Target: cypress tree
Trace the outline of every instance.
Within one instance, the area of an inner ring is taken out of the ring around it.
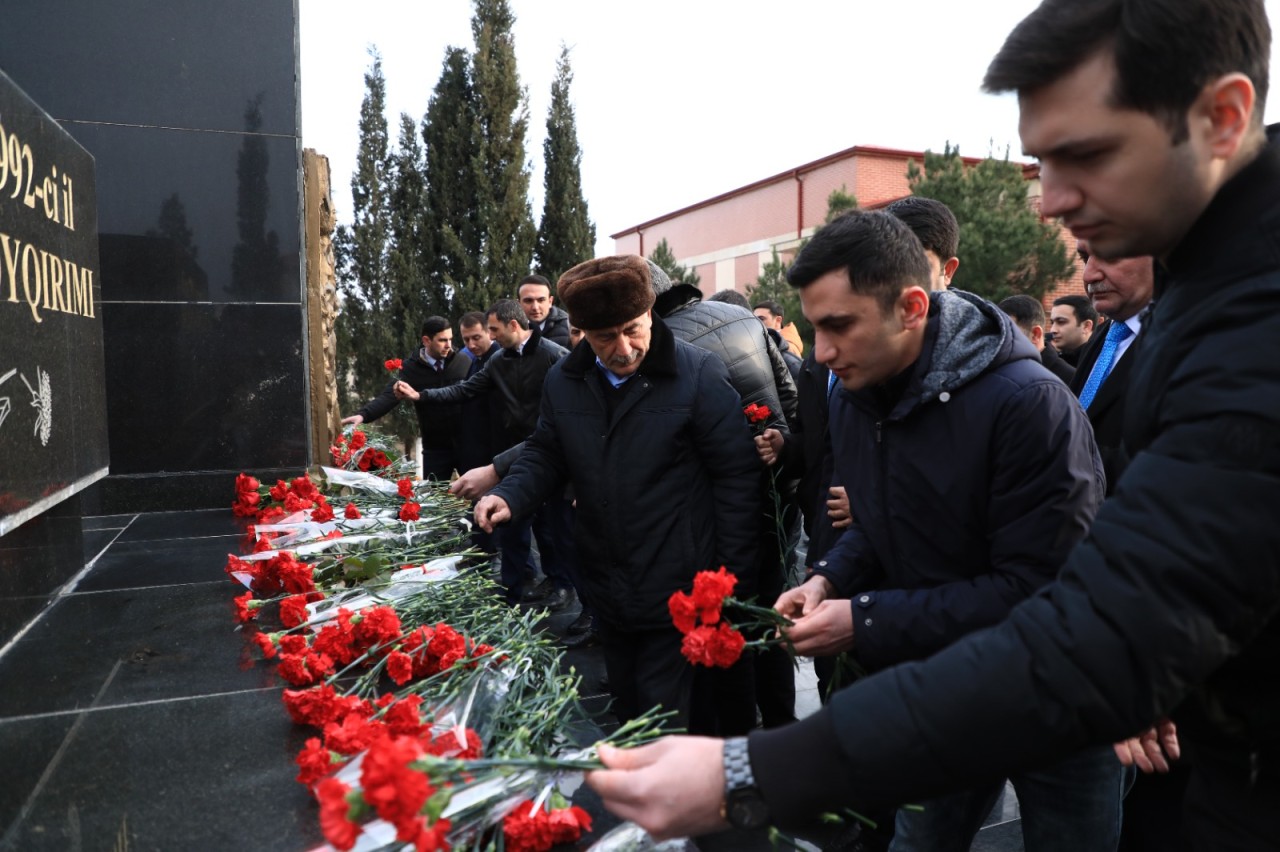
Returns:
[[[337,322],[338,361],[349,381],[338,380],[346,395],[346,411],[353,413],[361,403],[381,392],[389,378],[382,362],[408,354],[404,337],[396,332],[397,325],[404,329],[403,300],[397,300],[388,266],[389,241],[391,236],[390,193],[391,163],[385,107],[385,83],[379,54],[374,49],[370,68],[365,75],[366,92],[361,104],[357,161],[352,181],[352,227],[341,229],[335,238],[335,257],[339,260],[338,281],[341,307]],[[400,406],[379,423],[385,432],[407,438],[416,433],[416,423],[408,406]]]
[[[664,270],[673,282],[689,284],[697,287],[700,283],[700,277],[696,272],[677,263],[676,259],[665,237],[658,242],[648,259]]]
[[[467,50],[450,46],[446,51],[441,74],[431,97],[421,126],[425,150],[425,228],[432,236],[434,247],[429,273],[432,290],[448,294],[455,313],[488,309],[481,294],[473,292],[473,283],[479,280],[480,242],[476,211],[477,203],[475,169],[478,159],[475,105]]]
[[[472,58],[477,137],[476,174],[477,198],[477,221],[480,243],[478,275],[464,284],[469,293],[467,302],[488,304],[500,297],[513,295],[518,280],[529,272],[536,235],[528,197],[530,173],[526,163],[525,137],[528,125],[527,98],[519,83],[512,31],[514,16],[506,0],[476,0],[472,26],[476,47]]]
[[[430,281],[430,272],[434,258],[434,244],[425,213],[425,185],[422,148],[416,122],[407,114],[401,114],[398,148],[391,157],[391,186],[389,210],[390,244],[388,256],[388,270],[396,316],[392,319],[395,335],[407,346],[413,346],[418,339],[422,318],[436,314],[450,316],[451,310],[447,292]]]
[[[594,256],[596,229],[588,214],[587,203],[583,195],[580,170],[581,154],[577,136],[575,115],[569,92],[573,77],[567,48],[562,45],[557,67],[557,76],[553,82],[546,126],[547,136],[544,142],[544,205],[535,250],[536,270],[553,282],[567,269]]]

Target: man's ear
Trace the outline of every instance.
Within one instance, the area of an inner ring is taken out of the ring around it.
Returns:
[[[942,267],[942,273],[946,278],[949,286],[960,264],[959,257],[950,257]]]
[[[1207,84],[1191,108],[1188,121],[1199,124],[1207,134],[1208,148],[1217,159],[1228,160],[1236,154],[1253,129],[1253,114],[1256,103],[1256,93],[1252,83],[1246,75],[1237,72],[1219,77]]]
[[[1080,323],[1081,327],[1089,334],[1091,335],[1093,331],[1094,327],[1094,321],[1090,319],[1086,319]]]
[[[1043,349],[1044,345],[1044,328],[1039,325],[1032,325],[1030,340],[1036,347],[1039,350]]]
[[[904,329],[913,329],[927,322],[930,305],[929,291],[919,286],[913,285],[903,290],[898,300],[897,306],[900,314]]]

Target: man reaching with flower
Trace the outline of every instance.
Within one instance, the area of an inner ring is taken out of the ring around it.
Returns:
[[[652,309],[655,298],[647,262],[636,255],[589,260],[564,273],[556,289],[573,326],[584,329],[587,343],[556,364],[546,377],[538,426],[506,478],[476,505],[475,517],[484,529],[528,513],[568,481],[577,493],[576,535],[585,593],[595,610],[617,714],[625,721],[658,704],[677,713],[672,725],[688,725],[693,672],[680,653],[682,636],[673,625],[666,605],[673,592],[690,589],[695,573],[722,565],[739,577],[738,593],[747,598],[754,588],[756,530],[761,510],[758,485],[760,468],[738,394],[730,384],[725,366],[715,355],[676,339]]]

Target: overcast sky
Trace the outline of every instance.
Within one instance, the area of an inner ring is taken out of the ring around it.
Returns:
[[[985,67],[1011,28],[1036,5],[1035,0],[990,0],[973,4],[942,0],[791,0],[787,3],[728,0],[511,0],[520,84],[527,90],[530,120],[527,144],[535,225],[542,211],[542,147],[551,86],[561,42],[570,47],[585,196],[597,230],[597,254],[613,254],[612,234],[674,210],[855,145],[940,151],[948,140],[968,156],[1019,154],[1016,100],[980,93]],[[468,0],[300,0],[302,143],[329,157],[339,221],[351,221],[350,177],[358,142],[357,124],[371,45],[381,51],[387,86],[389,130],[394,143],[402,111],[420,122],[440,73],[446,45],[473,48]],[[1269,121],[1280,120],[1273,98],[1266,112]],[[1274,24],[1280,0],[1267,0]]]

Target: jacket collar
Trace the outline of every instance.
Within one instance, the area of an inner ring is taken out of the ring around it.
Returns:
[[[1200,281],[1214,285],[1262,271],[1275,265],[1275,258],[1280,252],[1276,238],[1280,222],[1280,124],[1267,128],[1267,141],[1257,157],[1221,187],[1199,218],[1170,255],[1163,269],[1157,263],[1156,294],[1158,298],[1172,278],[1180,281]]]
[[[531,323],[530,326],[531,333],[529,337],[525,342],[522,348],[518,350],[514,348],[502,350],[504,357],[518,358],[528,354],[537,349],[538,343],[542,337],[541,331]]]
[[[642,361],[639,373],[650,376],[676,374],[675,337],[657,314],[653,312],[650,348]],[[594,351],[589,344],[574,348],[562,362],[562,372],[570,377],[581,378],[588,374],[590,369],[596,369],[595,364],[596,357]]]

